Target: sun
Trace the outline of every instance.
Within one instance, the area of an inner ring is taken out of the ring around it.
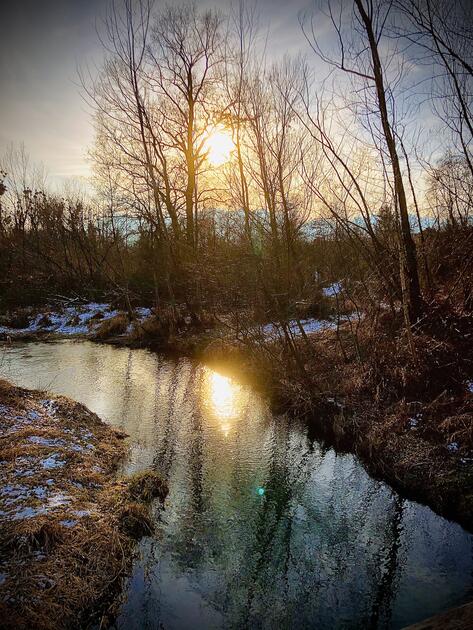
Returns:
[[[204,149],[207,154],[207,159],[211,165],[215,167],[220,166],[229,161],[235,148],[235,144],[229,131],[222,127],[217,127],[208,134],[204,144]]]

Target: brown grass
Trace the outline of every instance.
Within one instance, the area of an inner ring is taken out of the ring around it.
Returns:
[[[0,473],[2,482],[0,498],[0,572],[6,577],[0,587],[0,610],[2,627],[46,630],[75,628],[86,624],[92,615],[98,615],[102,626],[115,612],[123,579],[130,566],[135,538],[152,533],[153,526],[146,503],[156,497],[163,500],[167,491],[166,485],[156,472],[142,473],[127,479],[115,480],[116,465],[126,451],[123,434],[102,423],[99,418],[84,407],[65,398],[16,388],[5,381],[0,381]],[[57,467],[44,467],[44,461],[61,462]]]
[[[128,325],[128,319],[126,315],[122,313],[101,322],[94,334],[94,338],[98,340],[104,340],[109,338],[113,336],[120,335],[125,333]]]
[[[144,471],[135,474],[128,478],[127,483],[127,491],[131,499],[138,500],[136,499],[143,500],[148,502],[156,498],[164,500],[168,492],[168,488],[166,483],[160,475],[154,471]]]
[[[135,322],[130,338],[132,342],[141,344],[158,342],[163,343],[167,342],[174,327],[173,323],[167,318],[160,317],[156,315],[152,315],[141,322]]]
[[[320,401],[329,397],[343,405],[344,412],[324,415],[318,412],[313,423],[321,424],[320,431],[344,449],[357,452],[371,471],[411,497],[425,502],[442,514],[460,521],[467,528],[473,531],[473,395],[466,386],[467,380],[472,380],[473,357],[470,318],[442,315],[440,325],[433,316],[413,333],[413,350],[403,329],[392,330],[391,327],[364,321],[355,340],[345,326],[339,339],[333,331],[312,337],[310,349],[300,342],[301,352],[312,386],[306,386],[299,376],[286,374],[278,379],[278,387],[296,403],[297,410],[319,409]]]

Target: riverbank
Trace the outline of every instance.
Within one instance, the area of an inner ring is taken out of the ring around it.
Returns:
[[[424,621],[408,626],[403,630],[470,630],[473,626],[473,603],[469,603],[459,607],[451,609],[444,613],[427,619]]]
[[[442,516],[455,520],[471,532],[473,527],[473,324],[470,316],[443,318],[441,327],[434,321],[427,321],[409,339],[402,329],[393,331],[382,327],[370,327],[367,322],[361,326],[355,338],[347,328],[335,333],[329,331],[310,340],[310,345],[300,344],[300,351],[314,387],[319,391],[329,392],[334,407],[332,411],[317,406],[317,392],[313,398],[299,379],[294,384],[289,378],[282,381],[279,390],[282,401],[296,400],[294,411],[305,410],[316,430],[337,447],[357,454],[372,475],[387,482],[406,497],[428,505]]]
[[[0,475],[0,543],[2,551],[0,565],[0,610],[3,628],[34,628],[44,630],[85,626],[94,619],[102,626],[114,614],[123,579],[130,567],[136,539],[152,532],[150,500],[156,497],[164,499],[167,486],[156,473],[146,473],[126,479],[116,479],[117,466],[128,450],[124,434],[108,426],[85,407],[66,398],[16,387],[0,380]]]

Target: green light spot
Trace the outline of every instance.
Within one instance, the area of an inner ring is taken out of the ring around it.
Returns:
[[[258,495],[260,496],[264,496],[265,492],[265,489],[262,487],[258,487],[257,490]]]

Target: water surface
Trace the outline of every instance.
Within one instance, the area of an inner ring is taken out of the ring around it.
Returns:
[[[167,477],[170,490],[165,509],[157,519],[156,535],[143,540],[127,590],[127,599],[115,626],[121,630],[163,629],[167,630],[227,628],[336,629],[399,628],[473,598],[473,538],[460,527],[435,515],[430,509],[404,499],[381,482],[373,480],[353,456],[334,452],[316,441],[303,423],[271,414],[265,401],[249,388],[241,386],[214,371],[185,359],[173,360],[145,351],[81,342],[65,341],[16,345],[1,352],[0,374],[25,387],[44,388],[76,399],[130,435],[131,453],[124,465],[125,472],[154,467]]]

